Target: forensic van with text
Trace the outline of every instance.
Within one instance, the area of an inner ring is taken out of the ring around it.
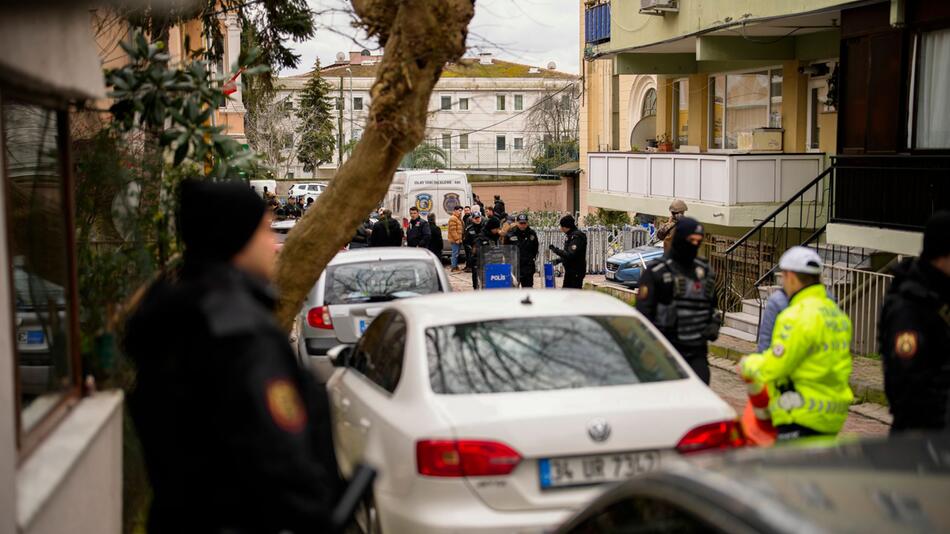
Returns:
[[[429,213],[435,213],[437,225],[442,229],[443,239],[443,255],[447,255],[452,248],[446,237],[448,220],[456,206],[472,205],[472,190],[466,174],[460,171],[435,169],[437,170],[409,170],[396,172],[382,207],[391,209],[394,217],[401,221],[404,227],[408,227],[409,209],[416,206],[422,218],[427,218]]]

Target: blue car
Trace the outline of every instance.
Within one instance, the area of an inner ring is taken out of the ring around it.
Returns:
[[[661,258],[664,252],[662,242],[652,245],[645,245],[621,252],[608,258],[605,263],[605,275],[607,280],[633,288],[638,286],[642,271],[650,261]]]

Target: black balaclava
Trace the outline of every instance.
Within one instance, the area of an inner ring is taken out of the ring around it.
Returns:
[[[574,218],[570,215],[566,215],[560,219],[559,226],[572,230],[576,229],[576,223]]]
[[[184,256],[186,265],[228,262],[248,243],[260,224],[267,208],[265,204],[244,182],[214,182],[189,179],[181,183],[180,202],[177,224],[185,249]]]
[[[670,254],[672,259],[678,263],[685,265],[691,265],[698,253],[698,247],[689,242],[687,238],[693,234],[704,234],[704,229],[702,225],[694,219],[688,217],[684,217],[678,221],[675,227],[671,245]]]

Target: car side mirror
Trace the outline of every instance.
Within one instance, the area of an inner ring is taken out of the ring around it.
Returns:
[[[334,367],[345,367],[349,366],[353,350],[353,346],[348,344],[340,344],[328,350],[327,355]]]

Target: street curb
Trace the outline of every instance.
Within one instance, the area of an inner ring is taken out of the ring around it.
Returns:
[[[604,283],[604,284],[589,282],[585,282],[584,287],[585,290],[592,290],[610,295],[626,303],[631,306],[635,306],[636,292],[633,290],[617,287],[611,284]]]

